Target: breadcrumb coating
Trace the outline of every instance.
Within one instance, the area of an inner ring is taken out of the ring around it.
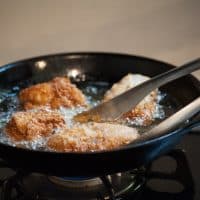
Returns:
[[[126,118],[132,120],[137,120],[138,125],[146,126],[151,124],[154,120],[154,114],[156,109],[157,101],[157,90],[153,91],[148,95],[134,108],[128,112],[123,115],[123,118]],[[129,74],[125,76],[120,80],[120,81],[114,84],[113,85],[110,90],[109,90],[105,93],[103,101],[107,101],[113,98],[118,95],[119,95],[136,86],[148,80],[150,78],[148,77],[143,75],[137,74]]]
[[[88,152],[113,149],[118,147],[129,143],[139,137],[137,130],[135,128],[131,128],[123,125],[106,123],[98,123],[92,122],[94,123],[89,123],[80,125],[71,129],[63,129],[58,133],[51,136],[48,141],[47,144],[49,148],[55,151],[62,152]]]
[[[31,111],[21,112],[17,112],[13,114],[13,115],[8,123],[5,128],[5,131],[8,135],[12,139],[16,141],[25,140],[32,140],[36,138],[41,136],[45,137],[48,136],[54,132],[52,131],[56,128],[63,127],[65,123],[63,118],[58,112],[52,111],[41,110],[35,111]]]
[[[61,106],[65,107],[69,107],[69,108],[80,105],[80,106],[84,106],[86,105],[86,101],[85,97],[81,91],[73,84],[72,84],[68,78],[62,77],[57,77],[52,80],[48,82],[37,84],[24,89],[20,92],[19,97],[20,101],[26,110],[36,108],[40,106],[48,106],[53,109],[57,109]]]

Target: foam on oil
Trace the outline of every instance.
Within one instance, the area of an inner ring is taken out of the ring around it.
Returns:
[[[46,146],[46,142],[48,138],[39,137],[36,139],[31,141],[27,141],[13,142],[5,133],[4,128],[6,124],[9,120],[14,112],[22,110],[18,98],[18,93],[20,88],[16,86],[9,90],[1,90],[0,93],[0,142],[8,145],[31,149],[36,150],[47,150]],[[105,82],[88,82],[80,86],[80,88],[86,96],[89,107],[88,108],[98,105],[101,101],[105,92],[109,89],[109,84]],[[120,122],[127,125],[136,127],[139,131],[141,133],[154,126],[162,120],[165,116],[164,107],[158,103],[165,97],[160,92],[158,96],[158,102],[154,114],[155,122],[149,127],[141,127],[142,119],[138,118],[134,120],[129,120],[125,122],[124,121]],[[73,117],[77,114],[87,109],[86,108],[84,107],[68,108],[60,107],[58,110],[63,116],[68,127],[73,127],[78,122],[73,121]],[[60,131],[55,129],[54,132]]]

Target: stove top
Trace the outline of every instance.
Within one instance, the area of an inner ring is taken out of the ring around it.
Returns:
[[[55,200],[74,199],[119,200],[126,200],[130,199],[135,200],[145,200],[149,199],[160,200],[195,200],[200,199],[200,176],[199,147],[200,139],[199,132],[192,132],[187,135],[177,147],[167,154],[154,161],[151,165],[129,171],[130,172],[120,173],[112,175],[99,177],[56,177],[33,173],[26,173],[20,170],[16,172],[6,168],[6,166],[0,166],[0,179],[1,177],[0,186],[0,199],[5,200]]]

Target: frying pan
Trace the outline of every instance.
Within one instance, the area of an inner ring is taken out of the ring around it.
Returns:
[[[25,171],[37,172],[57,176],[98,176],[120,172],[146,165],[159,156],[167,152],[175,146],[188,131],[199,124],[198,115],[195,120],[191,119],[189,123],[185,124],[172,132],[160,136],[147,141],[142,141],[138,143],[109,151],[78,153],[63,153],[38,151],[10,146],[6,144],[0,143],[0,156],[9,167],[16,169],[22,169]],[[24,81],[28,85],[46,81],[58,75],[68,75],[76,78],[73,80],[80,82],[87,80],[98,81],[106,81],[113,83],[119,80],[128,73],[140,73],[151,77],[166,71],[176,66],[159,61],[143,57],[130,55],[111,53],[97,53],[86,52],[82,53],[68,53],[51,55],[32,58],[5,65],[0,68],[0,89],[10,88]],[[170,95],[173,99],[173,106],[177,110],[183,107],[199,96],[200,92],[200,82],[191,75],[189,75],[163,86],[160,90]]]

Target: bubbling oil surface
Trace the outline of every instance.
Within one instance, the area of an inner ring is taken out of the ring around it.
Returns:
[[[11,117],[13,113],[23,110],[22,109],[18,98],[18,94],[20,90],[20,87],[16,86],[12,88],[5,90],[0,90],[0,143],[8,144],[8,145],[31,149],[36,150],[42,150],[47,151],[46,144],[48,138],[40,137],[36,139],[31,141],[27,141],[13,142],[6,134],[4,130],[5,126]],[[101,101],[105,92],[110,88],[110,84],[106,82],[85,82],[81,85],[79,87],[85,95],[89,106],[89,108],[98,105]],[[167,96],[159,92],[158,97],[158,101],[154,115],[155,120],[151,126],[145,127],[140,126],[142,120],[139,118],[135,120],[129,120],[125,122],[120,122],[127,125],[127,126],[131,126],[136,127],[141,134],[147,130],[148,130],[157,124],[167,116],[173,113],[173,109],[169,106],[162,105],[162,100]],[[73,117],[77,114],[85,110],[87,108],[80,107],[72,108],[68,108],[60,107],[58,110],[63,116],[68,127],[73,127],[78,122],[73,121]],[[53,130],[56,132],[59,130]]]

